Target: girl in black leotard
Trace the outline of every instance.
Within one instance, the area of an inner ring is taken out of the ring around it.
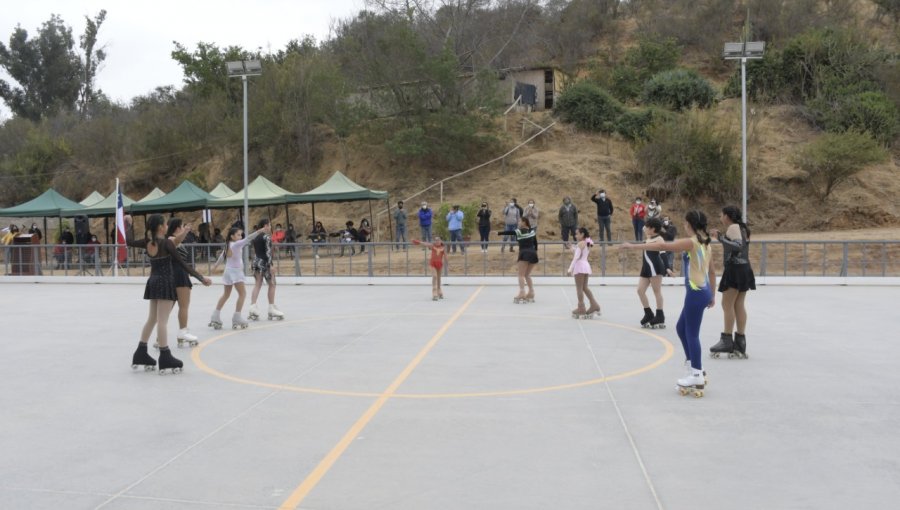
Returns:
[[[662,277],[666,272],[663,256],[659,251],[645,251],[643,253],[643,260],[637,292],[644,311],[644,316],[640,322],[642,327],[665,328],[665,318],[663,310],[663,298],[661,290]],[[662,236],[663,226],[660,218],[652,218],[645,223],[643,230],[643,236],[646,244],[665,242]],[[656,314],[651,310],[647,296],[647,287],[652,287],[656,304]]]
[[[179,348],[186,342],[191,346],[196,346],[199,339],[188,330],[188,314],[190,303],[192,286],[189,274],[178,264],[173,264],[174,278],[177,298],[179,330],[176,338]],[[191,229],[191,225],[183,223],[182,219],[173,217],[168,220],[167,238],[173,241],[178,255],[186,264],[190,265],[190,256],[188,252],[181,244]]]
[[[167,322],[177,297],[175,286],[174,264],[180,265],[184,271],[198,279],[206,286],[211,285],[211,280],[185,264],[178,255],[174,243],[165,237],[166,223],[163,215],[156,214],[149,216],[144,239],[138,240],[131,239],[131,216],[125,216],[126,226],[126,242],[128,246],[146,249],[151,265],[151,272],[145,288],[144,299],[149,301],[149,315],[142,330],[140,342],[133,356],[132,368],[143,365],[147,371],[156,366],[156,361],[147,353],[147,343],[155,326],[157,331],[157,341],[160,348],[159,367],[161,375],[167,368],[176,373],[180,371],[184,364],[172,356],[167,343]]]
[[[531,226],[528,218],[522,217],[519,221],[519,227],[515,230],[500,231],[497,235],[515,235],[517,241],[520,249],[517,261],[518,271],[519,294],[514,299],[514,303],[523,303],[534,302],[534,291],[531,273],[539,260],[537,253],[537,237],[536,232]],[[526,284],[528,288],[527,295],[525,289]]]

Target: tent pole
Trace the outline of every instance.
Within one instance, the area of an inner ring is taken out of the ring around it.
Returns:
[[[376,239],[374,225],[371,224],[374,220],[374,218],[372,208],[371,199],[367,200],[370,214],[369,216],[370,220],[370,225],[372,226],[372,230],[371,241],[375,243]]]
[[[44,250],[44,262],[46,265],[48,260],[47,245],[49,241],[47,226],[47,220],[46,215],[43,219],[43,226],[44,228],[43,233],[43,237],[42,241],[44,244],[43,252]]]
[[[110,238],[109,233],[109,217],[105,216],[104,217],[104,230],[106,234],[106,245],[110,244],[109,241]],[[107,261],[109,258],[109,248],[107,245],[106,249]],[[99,253],[98,256],[99,258]]]
[[[311,203],[312,207],[312,224],[314,228],[316,222],[315,209],[315,202],[313,202]]]
[[[394,233],[392,225],[392,220],[390,212],[390,204],[389,193],[386,197],[387,214],[389,226],[388,234],[388,238],[393,241],[393,237]]]

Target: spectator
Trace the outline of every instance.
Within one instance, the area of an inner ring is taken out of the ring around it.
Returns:
[[[611,217],[614,211],[613,205],[611,201],[608,197],[604,189],[599,189],[590,199],[597,204],[597,214],[599,229],[599,240],[611,242]],[[604,239],[604,230],[606,236]]]
[[[97,236],[92,234],[86,246],[83,251],[84,262],[88,264],[94,264],[96,259],[99,242]]]
[[[503,208],[504,230],[506,232],[514,232],[518,227],[519,222],[523,216],[521,208],[517,204],[515,198],[511,198],[507,205]],[[509,242],[511,254],[515,251],[514,245],[517,241],[515,235],[505,235],[503,239],[505,243]],[[501,253],[505,251],[506,247],[506,243],[501,246]]]
[[[661,218],[661,212],[662,210],[661,205],[658,205],[655,199],[651,198],[650,202],[647,208],[646,216],[645,220],[649,220],[653,218]]]
[[[361,221],[359,229],[357,233],[357,241],[360,243],[365,243],[369,242],[369,238],[371,231],[369,220],[364,217]],[[361,244],[360,253],[365,253],[365,244]]]
[[[394,248],[399,250],[399,243],[403,242],[403,249],[406,250],[407,236],[407,214],[403,207],[403,201],[397,201],[397,209],[394,214],[393,217],[396,227],[396,237],[395,239],[398,244]]]
[[[281,246],[285,240],[285,232],[281,224],[276,224],[276,225],[271,237],[273,246],[273,255],[278,256],[278,258],[282,258],[281,255]]]
[[[535,205],[534,199],[529,199],[527,207],[523,210],[522,216],[528,219],[533,229],[537,232],[538,230],[538,221],[540,213],[539,209]]]
[[[427,202],[422,201],[418,214],[421,232],[422,241],[430,243],[432,240],[432,224],[433,212],[428,206]]]
[[[326,243],[327,239],[327,233],[321,221],[317,221],[314,226],[309,237],[313,244],[313,248],[314,258],[318,259],[320,257],[318,253],[319,247],[318,245]]]
[[[451,210],[447,215],[446,219],[448,223],[448,230],[450,234],[450,251],[456,253],[458,244],[461,252],[465,254],[465,247],[462,243],[462,229],[464,214],[460,209],[460,205],[453,205]]]
[[[562,239],[568,246],[569,235],[571,234],[574,240],[577,227],[578,227],[578,212],[577,208],[572,202],[571,198],[567,196],[563,201],[563,205],[559,208],[558,217],[562,234]]]
[[[351,251],[351,256],[355,255],[356,250],[352,244],[358,240],[358,231],[354,227],[354,221],[347,221],[345,225],[345,229],[341,231],[340,235],[341,251],[340,256],[344,256],[345,245],[348,245]]]
[[[641,196],[635,198],[629,212],[632,220],[635,238],[636,241],[642,241],[644,237],[643,233],[643,229],[645,221],[646,211],[646,207],[643,203]]]
[[[63,226],[63,231],[60,235],[60,244],[64,244],[71,245],[75,244],[75,238],[67,224]]]
[[[297,242],[297,235],[293,224],[288,224],[288,227],[286,231],[284,241],[287,245],[287,252],[289,256],[293,257],[294,253],[294,246]]]
[[[485,254],[487,251],[491,225],[491,215],[492,213],[488,206],[488,202],[483,202],[477,214],[478,220],[478,225],[481,243],[481,251]]]
[[[39,243],[41,242],[43,237],[42,232],[37,225],[38,224],[33,223],[28,231],[28,233],[33,235],[37,237]]]
[[[13,224],[9,224],[11,225],[5,230],[5,234],[2,238],[2,244],[7,248],[4,248],[5,256],[5,260],[9,262],[11,261],[11,252],[12,248],[8,247],[14,244],[14,239],[18,234],[19,230],[17,226]]]

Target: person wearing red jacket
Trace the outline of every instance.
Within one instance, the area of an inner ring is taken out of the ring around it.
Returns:
[[[634,230],[635,240],[638,241],[643,241],[643,233],[644,221],[646,214],[646,207],[643,203],[640,196],[636,198],[629,211],[631,216]]]

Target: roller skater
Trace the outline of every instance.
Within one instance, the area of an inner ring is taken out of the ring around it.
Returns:
[[[755,278],[749,259],[750,230],[742,220],[742,211],[737,206],[727,206],[722,209],[720,220],[727,230],[723,235],[716,229],[711,231],[711,238],[719,241],[723,247],[724,268],[718,289],[722,294],[722,302],[724,314],[724,329],[721,336],[734,334],[733,353],[728,358],[747,359],[745,330],[747,321],[747,312],[745,306],[745,298],[749,290],[755,290]]]
[[[130,226],[132,222],[130,215],[124,215],[122,228],[126,234],[126,242],[128,246],[145,249],[150,261],[151,267],[150,275],[145,286],[144,299],[149,301],[149,314],[141,333],[140,344],[133,356],[133,367],[143,365],[146,371],[148,366],[157,365],[146,351],[150,335],[155,327],[160,351],[160,372],[168,362],[163,363],[165,352],[169,357],[167,327],[169,316],[177,299],[173,265],[180,265],[185,272],[196,278],[206,286],[211,285],[211,280],[187,265],[178,255],[174,243],[166,237],[166,223],[163,215],[153,214],[147,220],[144,239],[136,240],[132,238]]]
[[[443,299],[442,286],[442,273],[444,266],[448,265],[448,259],[445,246],[439,236],[433,235],[433,242],[414,240],[411,242],[415,245],[421,245],[425,248],[431,250],[431,254],[429,260],[429,265],[432,270],[432,300],[436,301]]]
[[[235,312],[232,317],[232,329],[246,329],[250,324],[243,318],[239,312]]]
[[[682,251],[685,280],[685,299],[683,308],[676,327],[677,333],[682,343],[686,358],[691,366],[691,373],[677,380],[677,389],[683,395],[692,394],[696,397],[702,397],[705,384],[705,374],[703,370],[699,333],[705,309],[715,307],[715,296],[712,290],[715,285],[715,271],[710,262],[711,249],[706,217],[701,211],[693,210],[685,215],[685,230],[691,237],[668,242],[661,242],[641,245],[628,243],[621,244],[620,249],[632,250],[643,249],[647,251]]]
[[[225,269],[222,278],[224,285],[223,294],[219,299],[210,321],[209,326],[219,330],[222,326],[220,312],[231,295],[232,287],[236,289],[238,295],[234,315],[240,316],[246,295],[244,269],[242,257],[242,248],[258,236],[268,231],[270,226],[266,225],[241,240],[243,230],[239,227],[233,227],[229,230],[226,240],[226,245],[213,267],[215,269],[224,259]]]
[[[589,261],[589,253],[593,243],[586,228],[582,227],[576,230],[575,235],[575,245],[571,248],[573,251],[573,259],[568,269],[568,273],[574,276],[575,281],[578,306],[573,312],[573,318],[580,318],[585,319],[592,318],[595,313],[599,315],[600,307],[588,285],[588,280],[592,271]],[[584,306],[584,297],[587,297],[590,305],[586,310]]]
[[[520,289],[519,293],[514,299],[514,303],[533,303],[535,294],[531,274],[534,268],[539,261],[537,253],[538,244],[536,231],[531,226],[528,218],[520,217],[519,222],[519,228],[512,230],[506,230],[498,232],[498,235],[504,236],[510,236],[514,235],[519,245],[519,254],[517,260],[518,283]],[[528,289],[527,294],[525,290],[526,285]]]
[[[651,250],[643,251],[642,265],[637,292],[645,314],[640,325],[645,328],[659,329],[664,328],[663,299],[661,288],[662,276],[666,273],[665,264],[659,251]],[[662,236],[663,226],[662,221],[658,218],[651,218],[642,226],[645,246],[653,245],[665,242]],[[651,309],[647,295],[647,287],[652,287],[656,304],[656,316]]]
[[[188,273],[183,270],[181,265],[173,264],[178,311],[179,330],[176,338],[178,347],[181,348],[186,344],[193,347],[198,345],[198,337],[192,334],[188,328],[188,318],[191,296],[192,284]],[[168,223],[167,237],[175,244],[178,257],[184,261],[185,266],[189,265],[191,258],[187,250],[181,244],[191,236],[192,224],[184,224],[180,218],[169,218]]]
[[[183,362],[172,355],[170,349],[167,347],[160,347],[159,368],[159,374],[164,375],[166,370],[168,370],[173,374],[177,374],[182,372]]]
[[[274,256],[272,238],[267,229],[263,234],[252,241],[253,250],[255,255],[252,265],[255,282],[251,296],[251,306],[249,312],[249,319],[258,320],[260,316],[257,301],[265,279],[267,286],[267,296],[269,305],[268,314],[268,320],[280,320],[284,317],[283,313],[274,308],[278,312],[273,315],[273,308],[275,304],[275,295],[277,283],[276,273],[273,269]],[[262,218],[259,223],[259,228],[270,228],[270,221],[266,218]]]
[[[139,342],[138,346],[133,355],[132,365],[132,369],[136,370],[139,366],[143,366],[145,371],[152,371],[156,369],[157,364],[156,360],[149,355],[146,343]]]
[[[217,330],[221,329],[223,325],[220,316],[220,310],[216,309],[213,313],[211,317],[210,321],[208,325],[213,328]]]

